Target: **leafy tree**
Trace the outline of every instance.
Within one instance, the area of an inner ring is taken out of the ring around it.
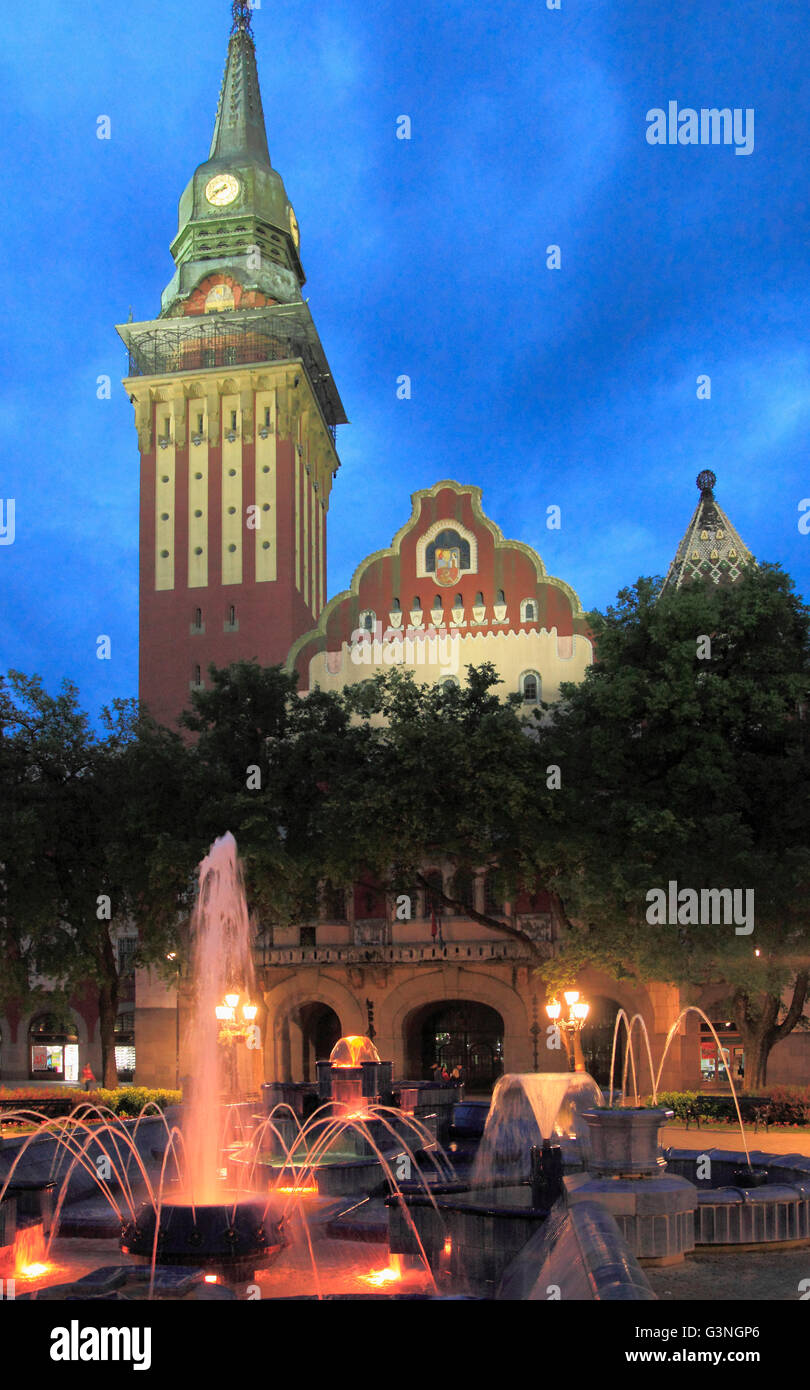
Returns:
[[[599,657],[580,685],[564,685],[562,702],[541,725],[540,738],[544,759],[561,767],[562,783],[550,809],[548,871],[551,884],[560,893],[570,925],[565,951],[545,974],[556,983],[587,960],[618,976],[630,974],[697,987],[721,980],[747,1051],[746,1082],[756,1088],[765,1082],[770,1048],[802,1021],[810,968],[807,901],[810,859],[806,702],[810,676],[810,611],[793,591],[792,581],[776,566],[760,565],[731,587],[695,586],[660,593],[660,582],[645,579],[620,594],[616,605],[590,617]],[[648,922],[649,892],[671,882],[695,890],[732,887],[754,890],[755,926],[752,935],[737,934],[734,925],[697,925],[685,920],[686,908],[673,926]]]
[[[310,691],[303,699],[296,692],[296,679],[278,668],[263,669],[252,663],[238,663],[224,670],[210,668],[211,688],[195,692],[182,724],[194,733],[208,791],[201,809],[203,833],[232,829],[244,860],[250,900],[267,921],[293,920],[316,912],[318,891],[325,881],[337,885],[372,880],[383,892],[406,892],[427,884],[422,873],[429,858],[450,859],[461,870],[497,863],[507,886],[534,880],[538,798],[530,768],[537,741],[519,718],[515,700],[501,701],[494,688],[499,682],[493,667],[469,668],[465,686],[426,686],[395,670],[339,692]],[[503,915],[475,912],[449,893],[435,891],[445,905],[459,907],[500,933],[521,938],[534,951],[534,943]]]
[[[76,687],[65,681],[58,696],[48,695],[39,679],[11,671],[0,687],[0,776],[4,790],[0,812],[0,841],[3,845],[0,918],[0,946],[12,966],[2,986],[7,993],[43,998],[39,977],[47,978],[64,999],[84,993],[89,983],[96,991],[105,1086],[116,1085],[115,1031],[119,994],[116,936],[136,924],[143,959],[159,958],[175,940],[188,888],[188,859],[196,851],[185,836],[189,821],[187,803],[194,780],[194,760],[179,738],[151,722],[132,701],[118,701],[103,716],[103,736],[96,735],[78,704]]]

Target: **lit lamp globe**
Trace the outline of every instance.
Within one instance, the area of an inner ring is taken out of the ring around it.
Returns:
[[[380,1058],[376,1048],[369,1037],[358,1035],[348,1035],[338,1040],[332,1050],[329,1060],[332,1067],[358,1067],[364,1062],[380,1062]]]

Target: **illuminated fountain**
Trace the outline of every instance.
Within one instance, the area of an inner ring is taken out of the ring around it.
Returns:
[[[233,836],[229,833],[217,840],[199,867],[198,897],[192,920],[192,1009],[188,1038],[189,1055],[194,1059],[194,1074],[185,1103],[182,1127],[182,1186],[167,1198],[143,1205],[134,1220],[124,1226],[121,1250],[162,1264],[210,1264],[236,1274],[251,1273],[283,1245],[282,1223],[271,1214],[268,1201],[225,1192],[222,1146],[223,1095],[236,1100],[236,1011],[241,995],[254,990],[251,932],[242,875]],[[243,1004],[243,1025],[252,1027],[257,1007]]]
[[[500,1078],[495,1087],[482,1138],[468,1182],[456,1182],[432,1189],[431,1199],[414,1188],[405,1190],[408,1210],[435,1275],[475,1293],[492,1293],[512,1260],[546,1220],[553,1206],[563,1195],[563,1157],[569,1168],[580,1167],[588,1146],[585,1111],[603,1101],[597,1083],[585,1071],[568,1072],[508,1074]],[[414,1234],[403,1217],[402,1204],[389,1200],[391,1249],[400,1253],[415,1253]]]

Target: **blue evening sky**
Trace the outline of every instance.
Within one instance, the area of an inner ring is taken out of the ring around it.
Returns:
[[[810,419],[810,61],[806,0],[672,0],[563,0],[559,13],[538,0],[510,0],[499,6],[450,0],[323,0],[306,7],[263,2],[253,19],[270,150],[297,211],[311,307],[351,422],[338,433],[341,462],[329,518],[329,595],[345,587],[361,558],[388,542],[410,512],[410,492],[445,477],[481,485],[485,509],[506,534],[536,546],[549,570],[575,586],[585,607],[603,607],[640,574],[664,572],[696,504],[695,474],[707,466],[718,474],[717,497],[758,559],[780,560],[807,594],[810,538],[798,532],[799,502],[810,494],[807,436]],[[5,191],[0,496],[16,501],[16,542],[0,547],[0,667],[40,673],[51,688],[68,675],[91,711],[137,685],[138,454],[131,407],[119,383],[127,365],[114,323],[154,317],[173,268],[169,254],[179,194],[209,147],[230,26],[229,0],[33,0],[4,8],[0,29]],[[672,100],[683,106],[754,108],[756,148],[649,146],[645,113]],[[546,530],[546,507],[562,507],[562,530]],[[112,661],[95,658],[99,633],[112,638]],[[97,376],[113,378],[112,400],[96,399]],[[697,400],[696,377],[711,375],[712,400]],[[562,269],[546,269],[546,246],[561,246]],[[412,377],[412,400],[396,399],[396,378]],[[410,142],[394,138],[402,113],[413,121]],[[99,114],[112,120],[111,140],[95,137]]]

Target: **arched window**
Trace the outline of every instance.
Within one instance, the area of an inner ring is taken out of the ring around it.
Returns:
[[[501,589],[499,589],[497,595],[497,600],[496,600],[499,605],[503,605],[506,603],[505,592]]]
[[[475,905],[474,898],[474,876],[470,870],[465,868],[461,868],[456,872],[453,884],[452,896],[463,905],[455,910],[458,915],[465,915],[465,910],[474,909]]]
[[[400,612],[401,610],[400,599],[397,597],[393,597],[391,605],[391,611],[396,612]]]
[[[229,625],[233,626],[236,620],[235,613],[235,606],[230,604],[228,612],[228,621]]]
[[[200,665],[195,665],[193,669],[193,684],[199,687],[201,684],[201,669]]]
[[[476,593],[475,602],[475,606],[484,606],[484,598],[483,593],[480,591]]]
[[[535,622],[537,619],[537,606],[535,600],[527,598],[521,601],[520,609],[521,621],[526,622]]]
[[[346,891],[344,886],[334,884],[329,880],[324,887],[324,904],[326,921],[345,922],[347,917]]]
[[[412,609],[417,611],[421,609],[421,600],[418,595],[414,597],[412,605]]]
[[[499,872],[494,869],[487,871],[485,878],[485,912],[495,915],[503,913],[503,894]]]
[[[200,629],[202,628],[202,610],[198,606],[195,610],[194,619],[194,624],[195,628]]]
[[[425,555],[425,567],[427,574],[435,573],[436,567],[436,549],[445,549],[457,548],[459,553],[459,569],[463,571],[470,569],[470,542],[462,538],[456,530],[446,529],[438,533],[426,548]]]
[[[443,890],[443,876],[441,870],[436,869],[427,871],[423,876],[428,886],[425,890],[425,918],[430,918],[433,911],[438,915],[442,914],[444,907],[442,896]]]
[[[537,704],[540,700],[541,694],[541,681],[539,673],[535,671],[524,671],[520,678],[520,692],[524,702]]]
[[[376,613],[372,610],[365,610],[360,614],[359,623],[360,628],[369,632],[374,632],[376,621]]]
[[[451,675],[440,679],[438,683],[442,687],[446,689],[460,687],[460,682],[456,677]]]

